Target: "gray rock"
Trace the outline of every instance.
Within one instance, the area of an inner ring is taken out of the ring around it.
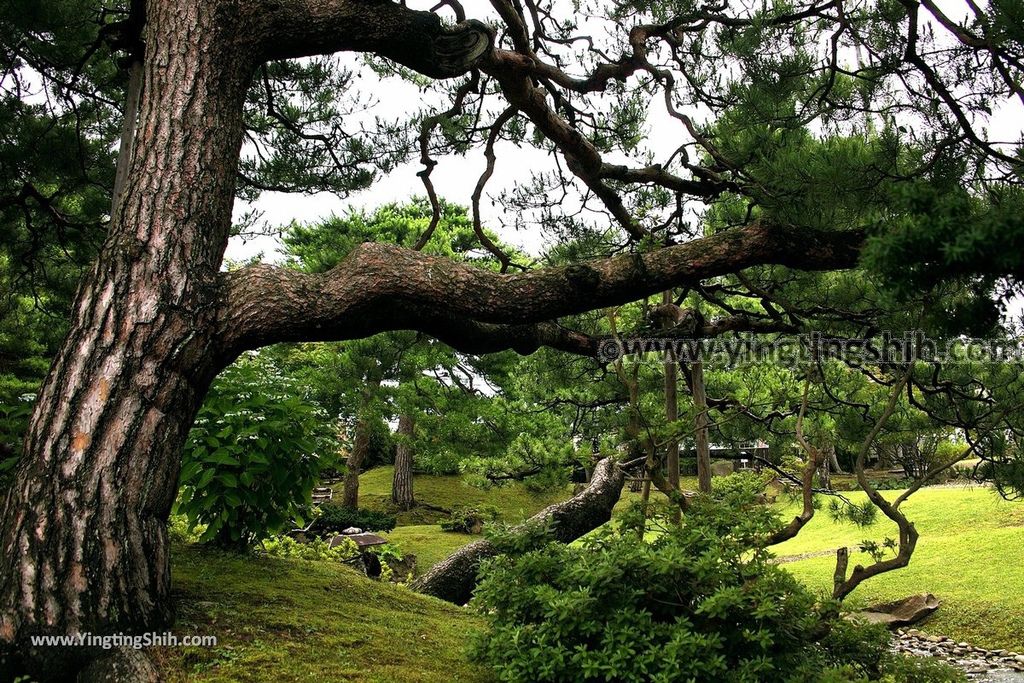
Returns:
[[[934,595],[928,593],[910,596],[904,599],[872,606],[866,610],[860,612],[856,615],[869,623],[879,623],[888,625],[892,628],[909,625],[916,624],[936,611],[941,603]],[[930,636],[926,638],[932,642],[943,642],[940,640],[932,640],[936,636]],[[915,633],[907,632],[919,636],[919,630]]]
[[[735,471],[735,467],[732,461],[721,460],[719,461],[715,461],[711,463],[711,469],[712,475],[721,477],[731,474]]]

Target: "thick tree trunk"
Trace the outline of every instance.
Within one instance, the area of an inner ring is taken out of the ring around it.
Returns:
[[[24,456],[0,513],[0,645],[19,648],[28,662],[45,663],[35,672],[42,679],[67,680],[89,657],[88,653],[20,649],[33,634],[136,632],[169,623],[171,616],[166,520],[176,493],[181,448],[209,382],[226,360],[216,353],[217,271],[228,236],[238,153],[242,137],[241,107],[249,73],[224,40],[225,18],[203,4],[149,0],[143,97],[129,173],[97,265],[85,279],[73,310],[70,332],[40,392],[25,441]]]
[[[409,510],[415,504],[413,488],[412,467],[413,452],[412,443],[414,432],[414,417],[408,413],[400,414],[397,432],[399,439],[397,444],[392,489],[392,503],[402,510]]]
[[[569,543],[609,521],[613,508],[619,499],[625,478],[624,472],[612,458],[606,458],[597,464],[591,483],[584,491],[563,502],[554,504],[536,514],[517,529],[524,530],[538,524],[552,523],[554,540]],[[412,584],[415,590],[458,604],[468,602],[476,585],[481,561],[499,554],[498,549],[486,538],[469,544],[434,566]]]

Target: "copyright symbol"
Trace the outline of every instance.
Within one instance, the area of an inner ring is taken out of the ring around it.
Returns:
[[[623,355],[623,351],[618,342],[613,339],[605,339],[599,344],[597,352],[597,357],[601,362],[608,363],[615,361]]]

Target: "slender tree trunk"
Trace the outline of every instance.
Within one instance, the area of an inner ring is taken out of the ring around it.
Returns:
[[[107,237],[96,266],[84,279],[73,309],[70,331],[41,389],[24,443],[24,455],[0,514],[0,647],[19,649],[40,679],[69,680],[89,653],[24,648],[30,634],[137,632],[170,622],[168,551],[165,524],[176,493],[181,448],[210,380],[228,360],[216,351],[217,273],[229,232],[238,154],[242,138],[242,104],[251,68],[222,34],[233,29],[228,18],[204,4],[148,0],[143,94],[133,153]]]
[[[360,416],[357,420],[354,431],[353,445],[346,463],[346,469],[343,479],[343,488],[342,505],[347,508],[358,509],[359,481],[359,475],[369,447],[369,419],[365,416]]]
[[[392,502],[402,510],[409,510],[415,503],[413,491],[412,464],[413,455],[412,442],[414,431],[414,417],[408,413],[404,413],[399,416],[398,430],[398,440],[395,459],[392,492]]]
[[[670,350],[666,350],[664,361],[664,396],[666,419],[670,431],[675,431],[678,418],[678,365],[674,353]],[[672,435],[666,445],[666,457],[667,479],[670,490],[680,492],[680,473],[679,442],[677,438]],[[663,294],[663,305],[673,305],[671,290],[666,290]],[[672,520],[679,523],[681,517],[679,507],[672,506]],[[664,326],[667,330],[672,327],[671,317],[664,317]]]
[[[826,456],[830,465],[832,472],[838,474],[845,474],[838,460],[837,454],[834,443],[831,443],[826,446]]]
[[[371,406],[382,380],[378,378],[369,378],[365,385],[354,431],[353,445],[346,463],[346,470],[343,480],[343,487],[342,506],[353,509],[358,509],[359,485],[359,478],[370,447],[371,420],[376,419],[370,414]]]
[[[712,483],[710,449],[708,434],[708,410],[702,362],[697,360],[691,364],[692,394],[696,413],[695,420],[695,443],[697,463],[698,485],[701,492],[707,493],[711,491]]]

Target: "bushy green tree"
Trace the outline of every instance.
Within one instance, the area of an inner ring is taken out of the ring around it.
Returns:
[[[332,423],[324,411],[302,394],[300,386],[263,359],[244,357],[221,375],[209,393],[189,437],[181,473],[181,492],[176,508],[188,516],[191,526],[206,525],[200,540],[241,549],[299,523],[309,514],[312,489],[322,468],[333,466],[337,448]]]
[[[835,605],[818,599],[784,570],[771,562],[763,540],[778,523],[769,509],[754,504],[748,491],[733,489],[714,498],[702,497],[692,507],[681,526],[671,525],[653,539],[640,541],[626,527],[602,529],[577,546],[549,544],[515,558],[502,556],[488,562],[474,600],[490,627],[474,644],[474,658],[492,666],[502,681],[743,681],[858,681],[883,679],[889,670],[903,667],[887,653],[889,635],[879,627],[858,627],[840,618]],[[960,681],[961,675],[946,668],[930,680]]]

